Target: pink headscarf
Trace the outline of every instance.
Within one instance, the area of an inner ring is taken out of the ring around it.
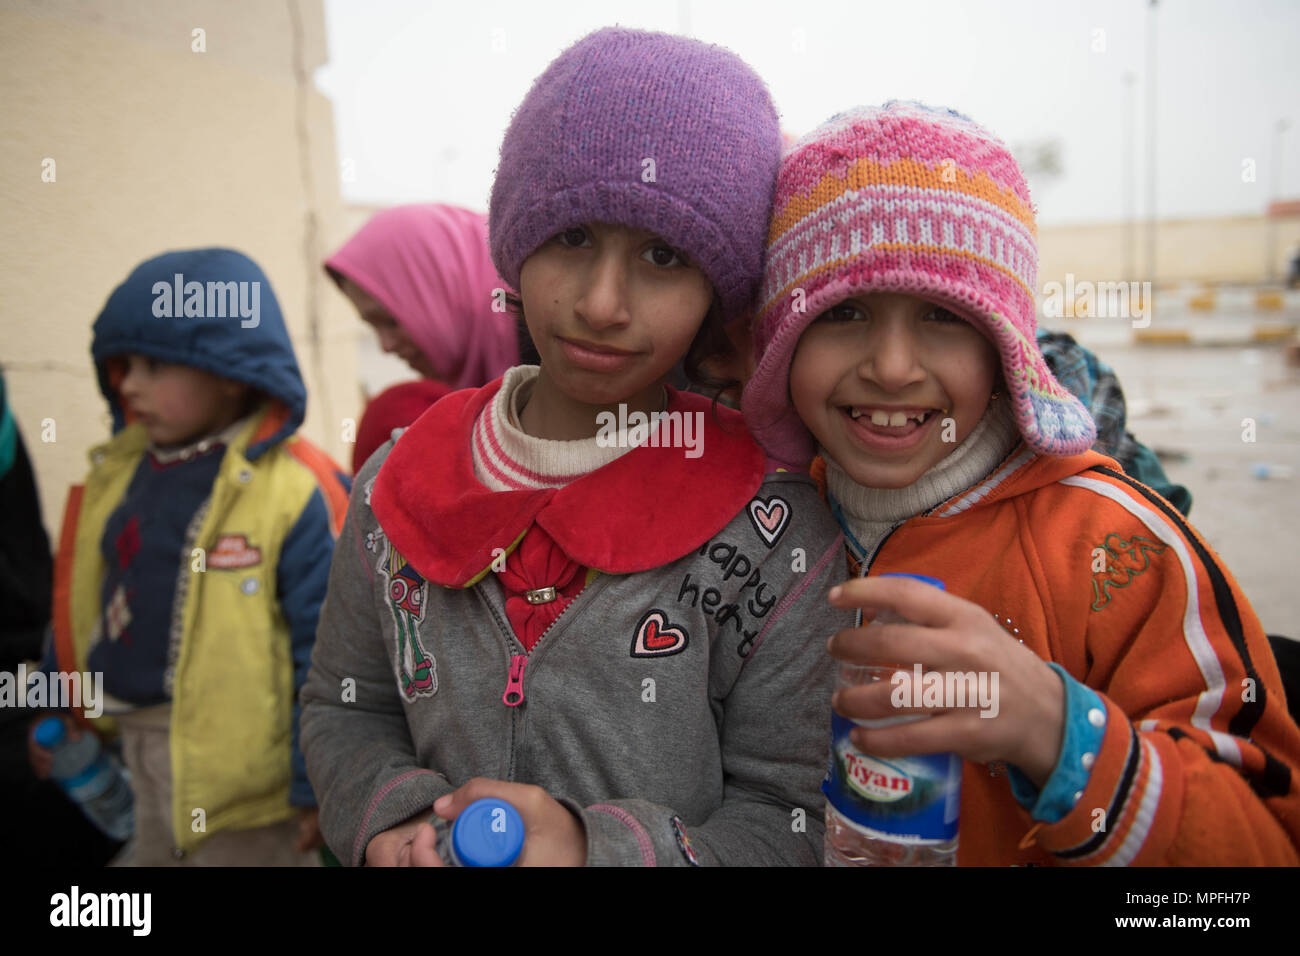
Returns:
[[[486,215],[447,204],[400,205],[377,213],[324,264],[326,269],[350,279],[379,301],[431,361],[440,378],[456,388],[478,387],[496,378],[519,361],[515,319],[509,312],[493,310],[494,290],[509,288],[498,277],[489,255]]]

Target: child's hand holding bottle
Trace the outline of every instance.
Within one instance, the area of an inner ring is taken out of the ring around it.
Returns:
[[[526,837],[516,866],[584,866],[587,854],[586,836],[582,824],[572,813],[540,787],[485,778],[474,778],[456,790],[439,798],[431,810],[444,820],[453,821],[474,801],[486,798],[498,798],[512,805],[522,819]],[[367,847],[365,859],[367,866],[444,866],[437,852],[437,832],[428,821],[429,812],[425,811],[372,838]]]
[[[53,752],[36,741],[36,728],[46,719],[42,717],[32,721],[29,727],[28,740],[28,754],[29,762],[37,778],[42,780],[50,778],[53,770]],[[68,740],[73,741],[79,740],[83,731],[74,719],[66,715],[56,715],[63,722]]]
[[[913,664],[920,664],[922,672],[983,674],[993,692],[989,707],[969,698],[964,707],[896,707],[892,698],[902,678],[838,690],[832,700],[835,711],[848,718],[879,719],[906,713],[929,714],[932,719],[881,728],[854,728],[850,740],[863,751],[884,757],[952,751],[977,764],[1000,760],[1013,764],[1041,789],[1059,759],[1064,724],[1065,692],[1061,680],[1043,660],[1012,637],[981,606],[907,578],[858,578],[830,590],[832,606],[863,609],[863,626],[835,633],[827,644],[832,657],[848,663],[901,665],[913,684]],[[874,615],[887,608],[913,623],[871,625]],[[902,699],[921,704],[922,687],[910,687]]]
[[[522,819],[526,836],[516,866],[584,866],[587,855],[586,835],[582,824],[568,809],[553,798],[541,787],[486,778],[474,778],[456,790],[438,799],[432,809],[442,818],[451,821],[477,799],[498,798],[512,805]],[[426,823],[416,834],[410,850],[410,866],[443,866],[437,852],[435,827]]]

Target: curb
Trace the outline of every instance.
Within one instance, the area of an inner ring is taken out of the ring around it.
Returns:
[[[1136,328],[1123,320],[1076,320],[1041,324],[1044,328],[1068,333],[1083,345],[1095,349],[1134,346],[1214,346],[1281,345],[1300,342],[1300,320],[1280,319],[1271,321],[1184,319],[1178,320],[1153,321],[1147,328]]]
[[[1040,326],[1070,334],[1081,343],[1094,348],[1137,346],[1181,345],[1228,346],[1282,344],[1296,341],[1300,335],[1300,290],[1271,287],[1258,288],[1207,283],[1157,286],[1143,324],[1135,326],[1132,319],[1117,315],[1076,315],[1078,302],[1064,302],[1064,316],[1044,316],[1042,299],[1039,308]]]

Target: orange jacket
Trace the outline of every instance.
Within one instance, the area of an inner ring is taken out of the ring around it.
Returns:
[[[1022,445],[982,483],[892,530],[865,563],[870,577],[897,571],[943,578],[949,592],[980,604],[1042,658],[1055,662],[1102,697],[1108,711],[1105,733],[1086,788],[1071,812],[1054,824],[1037,824],[1014,798],[1005,774],[995,765],[964,764],[958,862],[963,865],[1052,864],[1296,864],[1300,857],[1300,731],[1288,714],[1277,667],[1260,623],[1234,579],[1195,530],[1161,496],[1120,472],[1113,460],[1092,452],[1065,458],[1038,456]]]

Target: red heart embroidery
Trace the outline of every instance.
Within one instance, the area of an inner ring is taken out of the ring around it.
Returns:
[[[687,633],[682,627],[669,624],[664,613],[657,609],[652,609],[642,618],[633,641],[631,652],[631,656],[665,656],[678,653],[686,647],[689,639]]]
[[[680,637],[680,632],[660,634],[657,621],[653,619],[647,621],[644,630],[644,646],[650,650],[657,650],[671,647]]]

